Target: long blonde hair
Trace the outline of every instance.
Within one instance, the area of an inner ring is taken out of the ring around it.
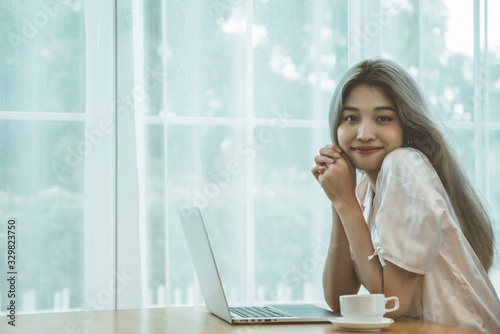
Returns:
[[[341,120],[343,102],[354,87],[363,84],[377,88],[384,92],[394,105],[403,126],[403,133],[405,138],[404,145],[414,147],[426,155],[436,171],[446,190],[458,219],[462,232],[479,258],[484,268],[488,271],[492,265],[494,254],[494,237],[489,213],[460,165],[437,122],[432,118],[429,106],[418,84],[401,66],[389,60],[383,59],[376,59],[362,61],[347,71],[337,86],[331,102],[329,118],[332,142],[338,144],[337,130]]]

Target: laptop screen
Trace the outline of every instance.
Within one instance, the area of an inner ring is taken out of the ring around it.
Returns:
[[[231,318],[229,309],[211,247],[201,213],[198,207],[179,208],[179,213],[187,242],[206,306],[209,311],[231,323]]]

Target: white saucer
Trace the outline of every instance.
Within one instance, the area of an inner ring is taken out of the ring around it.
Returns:
[[[351,331],[374,332],[386,327],[392,324],[395,320],[388,318],[384,318],[379,322],[351,322],[347,321],[342,317],[337,318],[329,318],[330,322],[336,326],[344,330]]]

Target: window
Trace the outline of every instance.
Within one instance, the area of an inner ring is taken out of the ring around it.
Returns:
[[[114,307],[114,289],[108,289],[106,284],[116,276],[114,272],[114,196],[113,93],[114,73],[103,69],[112,69],[114,60],[111,40],[114,36],[112,16],[113,7],[108,4],[89,5],[78,1],[48,1],[30,5],[14,2],[4,2],[0,6],[2,36],[7,37],[0,48],[1,57],[0,66],[0,149],[3,153],[0,168],[0,204],[1,222],[0,243],[3,254],[0,258],[1,267],[6,268],[7,220],[15,217],[17,228],[16,259],[17,283],[16,303],[18,312],[36,312],[55,311],[84,308],[91,303],[100,308]],[[0,303],[4,312],[9,302],[7,280],[0,282]],[[110,21],[96,24],[103,16]],[[98,27],[102,29],[97,36]]]
[[[177,213],[179,205],[200,205],[229,302],[305,301],[322,302],[321,276],[330,232],[330,204],[310,173],[317,150],[330,141],[327,118],[330,100],[339,78],[351,65],[366,57],[383,56],[399,62],[418,80],[445,126],[470,178],[493,210],[495,235],[500,239],[500,175],[496,153],[500,148],[500,39],[493,14],[500,10],[498,1],[335,0],[331,1],[203,0],[158,2],[55,0],[33,5],[9,2],[0,4],[1,32],[8,40],[0,48],[0,148],[3,157],[0,170],[0,245],[6,244],[6,221],[14,216],[18,223],[19,280],[18,311],[27,313],[65,310],[126,308],[201,304],[202,299]],[[498,256],[490,275],[495,286],[500,292],[500,260]],[[8,302],[5,279],[0,284],[0,306],[3,311]],[[2,254],[0,264],[5,269],[6,257]]]
[[[82,262],[83,244],[80,235],[83,229],[83,160],[75,160],[70,169],[60,169],[65,165],[65,158],[84,135],[85,125],[86,68],[84,15],[82,2],[78,1],[67,5],[55,4],[51,6],[23,6],[11,1],[0,4],[2,36],[6,37],[1,47],[0,78],[0,142],[2,161],[0,165],[0,211],[2,215],[1,241],[3,254],[0,261],[2,268],[6,268],[6,244],[7,219],[13,217],[17,219],[17,260],[18,280],[23,282],[17,298],[18,305],[25,311],[64,309],[80,306],[82,298],[83,267]],[[8,303],[6,281],[2,280],[0,293],[2,297],[2,312]]]

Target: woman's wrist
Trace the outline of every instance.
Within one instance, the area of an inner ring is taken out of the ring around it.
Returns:
[[[353,207],[359,207],[359,204],[356,197],[354,196],[346,196],[342,198],[331,202],[332,207],[339,216],[343,216],[341,214],[347,210],[352,210]]]

